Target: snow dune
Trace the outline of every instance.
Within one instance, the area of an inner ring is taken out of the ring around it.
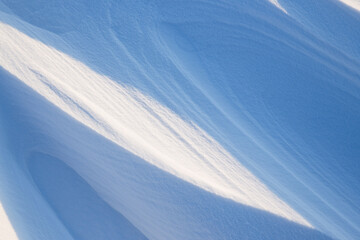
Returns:
[[[354,41],[360,37],[360,32],[351,28],[358,26],[360,15],[348,8],[341,8],[338,2],[319,0],[316,5],[311,1],[231,1],[99,1],[92,3],[85,1],[13,1],[1,0],[0,5],[0,117],[1,123],[0,134],[0,199],[19,239],[331,239],[355,239],[359,236],[360,211],[357,203],[360,199],[358,159],[360,155],[359,134],[360,101],[359,78],[360,48]],[[336,14],[337,21],[327,13]],[[319,14],[317,9],[326,9]]]
[[[312,229],[277,216],[213,194],[203,190],[157,168],[98,134],[67,115],[51,104],[41,96],[6,72],[2,72],[1,89],[8,89],[1,94],[1,101],[13,103],[3,109],[7,116],[3,125],[12,133],[7,139],[11,144],[11,154],[6,155],[2,163],[3,177],[18,180],[5,184],[11,191],[7,193],[2,201],[6,203],[20,239],[122,239],[124,235],[139,239],[176,239],[235,239],[241,236],[251,239],[271,237],[286,240],[290,235],[294,239],[327,239],[329,238]],[[62,126],[54,129],[53,124]],[[19,92],[22,97],[18,100]],[[14,161],[8,162],[12,157]]]

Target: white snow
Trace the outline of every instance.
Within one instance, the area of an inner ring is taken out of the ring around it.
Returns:
[[[355,9],[359,11],[360,11],[360,1],[358,0],[339,0],[342,2]]]
[[[18,239],[14,230],[4,210],[2,205],[0,203],[0,239],[14,240],[18,240]]]
[[[296,1],[260,0],[224,1],[119,1],[104,0],[91,3],[87,1],[46,1],[0,0],[0,201],[4,208],[0,207],[0,239],[49,239],[254,239],[354,239],[360,234],[359,187],[359,102],[360,49],[356,42],[360,33],[353,29],[359,22],[359,17],[348,9],[324,0],[315,3],[309,0],[301,4]]]
[[[268,0],[268,1],[284,12],[287,13],[286,11],[281,5],[278,0]]]
[[[171,111],[150,98],[133,89],[128,89],[94,72],[79,62],[62,53],[28,37],[10,26],[1,23],[0,28],[2,50],[0,64],[12,74],[71,116],[98,133],[158,167],[204,189],[247,205],[268,211],[305,225],[309,225],[305,220],[268,190],[265,186],[240,164],[213,139],[198,127],[185,122]]]

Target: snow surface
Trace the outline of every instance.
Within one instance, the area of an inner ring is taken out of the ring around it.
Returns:
[[[14,229],[19,239],[97,239],[357,239],[360,235],[360,122],[359,80],[360,72],[360,17],[359,13],[337,1],[321,0],[284,1],[280,0],[202,1],[142,1],[0,0],[0,201],[7,215],[0,213],[0,221],[10,233]],[[6,221],[8,215],[12,228]]]
[[[360,11],[360,1],[358,0],[339,0],[342,2],[355,9],[359,11]]]
[[[14,230],[3,208],[1,204],[0,205],[0,239],[16,240],[18,239]]]

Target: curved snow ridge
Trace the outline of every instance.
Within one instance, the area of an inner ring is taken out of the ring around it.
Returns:
[[[306,227],[270,213],[235,202],[204,190],[156,167],[131,153],[72,118],[19,80],[4,70],[0,72],[1,82],[0,101],[5,103],[1,108],[2,119],[7,130],[4,135],[11,152],[10,161],[2,161],[0,170],[6,173],[0,175],[1,179],[12,179],[16,181],[4,182],[8,189],[6,206],[14,212],[21,212],[13,222],[20,239],[38,240],[43,239],[63,240],[68,239],[115,239],[137,229],[149,239],[200,239],[237,239],[241,237],[249,239],[265,238],[276,239],[331,239],[319,231]],[[120,213],[136,228],[127,228],[124,222],[119,225],[113,209]],[[104,208],[103,199],[114,209]],[[107,227],[98,223],[110,221]],[[143,239],[136,233],[134,239]],[[94,196],[94,190],[101,198]],[[109,227],[111,231],[102,231]],[[95,233],[88,238],[90,232]],[[95,228],[88,231],[88,227]]]
[[[93,71],[80,62],[57,50],[27,36],[7,24],[1,23],[0,28],[1,42],[0,63],[3,67],[52,103],[85,125],[140,157],[160,168],[202,188],[219,195],[253,207],[265,210],[304,225],[311,226],[308,222],[273,193],[213,139],[198,127],[183,120],[170,110],[162,106],[154,100],[134,89],[123,86],[112,81],[108,78]],[[32,26],[27,26],[28,31],[36,31]]]
[[[47,202],[57,214],[68,231],[74,239],[83,239],[90,240],[109,239],[146,240],[148,239],[122,215],[110,206],[102,199],[98,196],[95,190],[80,176],[64,162],[56,158],[49,155],[37,152],[33,152],[27,161],[28,169],[35,184]]]
[[[287,12],[285,8],[280,4],[278,0],[267,0],[282,11],[287,14]]]
[[[223,17],[217,23],[204,21],[184,22],[179,20],[159,25],[158,36],[154,37],[175,66],[201,90],[215,106],[224,111],[223,114],[235,125],[261,148],[269,154],[268,158],[273,160],[268,169],[278,162],[288,173],[303,185],[293,189],[297,191],[305,187],[308,194],[306,198],[299,197],[299,202],[304,201],[300,209],[311,214],[308,219],[314,226],[336,232],[337,237],[345,238],[343,224],[356,233],[358,227],[353,224],[359,216],[352,198],[339,195],[338,190],[330,188],[337,186],[338,178],[334,177],[331,184],[322,178],[322,183],[317,177],[326,174],[327,169],[317,165],[321,161],[321,157],[305,156],[310,152],[319,150],[315,147],[302,145],[302,139],[291,133],[282,122],[277,120],[278,116],[286,116],[288,112],[303,112],[311,116],[310,110],[321,97],[316,97],[328,94],[335,95],[342,95],[342,90],[347,91],[355,97],[359,98],[358,83],[359,70],[357,61],[350,61],[346,51],[342,52],[331,45],[332,41],[320,41],[315,34],[305,31],[288,18],[281,23],[268,21],[266,27],[248,22],[237,22],[227,23],[228,17]],[[263,138],[261,134],[253,134],[247,125],[242,124],[243,117],[235,114],[241,108],[248,110],[248,117],[258,123],[259,128],[272,131],[270,139]],[[284,102],[295,99],[294,103],[282,104],[290,108],[284,113],[272,113],[279,103],[271,107],[271,102],[283,95],[286,97]],[[282,147],[288,147],[292,148],[284,157],[274,146],[269,147],[268,143],[278,143],[282,142]],[[306,200],[311,198],[316,199],[317,205],[316,209],[334,217],[325,219],[313,209],[315,201],[306,206]],[[223,77],[216,68],[220,65],[230,65],[234,68],[223,67],[223,74],[229,73],[229,79],[222,81]],[[210,37],[215,32],[219,34],[221,41],[217,41]],[[305,70],[312,73],[303,78],[299,72],[306,73]],[[322,86],[316,95],[311,91],[318,88],[317,84]],[[290,84],[305,89],[297,91],[293,89]],[[247,102],[251,97],[256,98],[252,105]],[[332,107],[325,105],[327,111],[331,112]],[[343,105],[343,109],[348,109],[351,104]],[[257,158],[251,165],[262,161]],[[300,127],[305,122],[297,121]],[[309,166],[305,167],[301,164],[307,162]],[[335,88],[327,93],[328,87]],[[273,173],[281,175],[276,171],[268,171]],[[336,100],[331,99],[334,107]],[[323,113],[321,108],[316,114]],[[246,75],[252,70],[253,75]],[[259,166],[253,167],[258,169],[263,166]],[[201,73],[198,69],[205,69]],[[238,75],[231,72],[238,71]],[[340,201],[339,196],[345,198]],[[264,126],[269,123],[268,129]],[[318,73],[323,73],[319,78]],[[265,96],[268,91],[270,96]],[[229,53],[229,47],[233,52]],[[263,80],[258,84],[259,79]]]
[[[178,1],[173,0],[143,1],[96,1],[90,4],[85,0],[80,0],[75,3],[53,0],[42,2],[18,0],[0,0],[0,7],[10,14],[0,13],[0,65],[46,99],[39,106],[54,104],[59,109],[45,111],[27,106],[29,98],[17,99],[15,86],[13,99],[5,99],[5,104],[14,102],[33,113],[26,115],[30,131],[38,132],[43,138],[62,139],[61,144],[51,142],[37,150],[64,161],[83,177],[110,205],[120,212],[150,239],[188,238],[194,234],[200,239],[208,238],[201,234],[219,239],[238,238],[244,227],[250,239],[279,233],[278,221],[252,211],[243,211],[240,203],[270,212],[341,239],[351,239],[359,235],[360,210],[357,205],[360,195],[358,168],[360,102],[359,79],[360,75],[359,18],[358,14],[335,0],[320,0],[284,1],[280,0]],[[62,116],[62,110],[81,124],[72,122],[47,129],[37,128],[39,124],[50,125]],[[309,229],[289,226],[289,233],[282,238],[304,238]],[[105,141],[91,141],[91,133],[117,144],[114,151]],[[187,203],[195,194],[199,206],[208,201],[204,207],[189,209]],[[0,94],[14,89],[8,81],[3,84]],[[79,130],[83,125],[91,129],[87,135]],[[62,127],[68,128],[68,134],[61,135]],[[21,146],[26,154],[34,150]],[[167,229],[160,226],[170,219]],[[78,152],[77,158],[66,152]],[[220,213],[223,208],[227,211],[226,217]],[[59,233],[52,229],[49,236]],[[124,154],[123,148],[134,154]]]

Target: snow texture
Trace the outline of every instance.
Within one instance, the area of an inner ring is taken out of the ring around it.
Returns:
[[[356,0],[303,0],[299,1],[265,0],[188,1],[180,0],[131,1],[103,0],[99,1],[77,0],[0,0],[0,240],[86,240],[147,239],[151,240],[242,239],[358,239],[360,235],[360,49],[360,20],[359,7]]]

